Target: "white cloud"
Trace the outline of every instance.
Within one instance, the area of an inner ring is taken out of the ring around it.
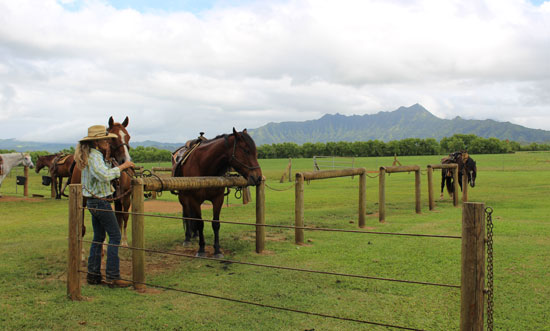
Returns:
[[[428,0],[406,1],[396,0],[334,1],[300,0],[248,3],[237,6],[214,7],[197,15],[187,12],[118,10],[102,1],[86,1],[75,11],[66,10],[58,1],[0,0],[0,138],[52,141],[75,141],[84,135],[89,124],[106,123],[110,115],[121,121],[129,115],[132,140],[137,141],[148,139],[181,142],[203,131],[212,136],[238,128],[253,128],[272,122],[315,119],[326,113],[363,114],[391,110],[419,102],[439,117],[490,118],[550,130],[550,60],[550,11],[547,2],[537,7],[523,0]]]

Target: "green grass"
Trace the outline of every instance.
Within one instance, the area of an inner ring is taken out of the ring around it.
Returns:
[[[0,201],[0,329],[113,329],[270,330],[340,330],[347,329],[382,330],[386,328],[284,312],[170,291],[158,290],[142,294],[129,290],[83,285],[82,292],[86,299],[80,303],[66,300],[65,274],[67,250],[67,199],[57,200],[49,199],[50,188],[42,186],[40,176],[32,172],[28,192],[48,197],[37,201]],[[432,330],[459,329],[460,295],[459,290],[298,272],[147,254],[147,282],[169,287],[325,314]],[[469,191],[470,201],[482,201],[494,209],[495,330],[550,330],[550,317],[549,232],[550,152],[499,155],[474,155],[478,165],[477,186]],[[266,254],[255,254],[254,229],[244,226],[222,224],[221,243],[227,259],[325,271],[450,284],[460,284],[460,241],[455,239],[394,237],[348,233],[305,231],[306,245],[295,246],[293,230],[267,228]],[[386,223],[380,225],[377,214],[378,178],[367,178],[367,226],[374,231],[461,235],[461,209],[453,207],[450,199],[438,201],[436,211],[428,212],[426,176],[422,175],[422,214],[414,214],[414,174],[398,173],[386,178]],[[312,181],[305,185],[305,226],[357,229],[358,177]],[[183,232],[181,221],[146,217],[146,247],[182,251]],[[266,223],[294,225],[294,190],[276,191],[267,188],[266,193]],[[278,183],[289,160],[260,160],[268,186],[279,189],[291,188],[292,182]],[[223,209],[222,220],[254,222],[256,207],[252,204]],[[392,164],[393,157],[356,159],[356,165],[372,170]],[[399,157],[401,164],[425,166],[440,161],[438,156]],[[15,173],[6,179],[0,191],[6,197],[15,196]],[[292,171],[312,171],[312,159],[293,159]],[[212,245],[213,236],[210,225],[205,223],[207,245]],[[124,265],[131,260],[131,252],[122,249],[120,255]],[[166,192],[158,199],[176,201],[175,197]],[[91,240],[90,217],[85,215],[89,231],[85,239]],[[436,172],[435,192],[439,193],[439,172]],[[229,203],[239,203],[231,194]],[[210,218],[211,212],[206,210],[203,217]],[[144,167],[169,165],[154,163]],[[19,186],[17,197],[24,191]]]

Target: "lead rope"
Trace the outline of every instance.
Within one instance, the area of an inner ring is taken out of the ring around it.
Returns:
[[[493,331],[493,307],[494,303],[493,296],[493,238],[493,225],[492,216],[493,210],[490,206],[485,209],[487,224],[487,291],[487,331]]]

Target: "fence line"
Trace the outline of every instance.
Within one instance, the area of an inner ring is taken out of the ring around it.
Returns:
[[[461,302],[461,330],[483,330],[484,285],[485,269],[484,252],[485,243],[484,239],[485,220],[479,210],[484,210],[486,205],[479,203],[463,203],[462,234]],[[74,300],[80,299],[80,282],[78,262],[82,243],[80,230],[83,219],[81,185],[73,184],[70,189],[69,210],[69,251],[67,287],[68,296]],[[132,223],[132,243],[137,249],[132,249],[133,273],[134,288],[141,288],[147,284],[145,280],[145,262],[144,255],[145,251],[143,237],[144,214],[138,212],[143,210],[143,181],[135,180],[133,184]],[[306,313],[306,312],[285,308],[253,303],[194,292],[174,289],[151,284],[151,286],[230,301],[252,304],[277,309]],[[321,314],[312,313],[312,315],[371,324],[411,330],[416,329],[373,322],[349,319]],[[260,208],[257,203],[257,220],[256,229],[264,229],[265,220],[258,222],[258,212]],[[259,185],[257,191],[257,201],[264,201],[259,193],[263,191],[263,185]]]
[[[385,222],[386,211],[385,204],[385,187],[386,189],[385,180],[385,174],[388,173],[408,172],[415,171],[415,210],[417,214],[421,214],[421,198],[420,181],[421,183],[420,174],[420,169],[418,165],[414,165],[412,166],[402,166],[380,167],[379,176],[379,222]]]
[[[461,236],[447,235],[421,234],[386,232],[368,231],[325,228],[299,227],[295,226],[279,225],[263,224],[240,222],[231,221],[213,220],[195,218],[179,216],[173,216],[153,214],[139,213],[119,211],[113,211],[116,213],[134,215],[132,214],[156,218],[162,218],[182,220],[187,220],[202,221],[212,223],[216,223],[238,225],[244,225],[262,227],[293,229],[297,229],[313,231],[338,232],[349,233],[359,233],[366,234],[385,235],[406,236],[417,237],[442,238],[457,239],[461,239]],[[111,210],[83,207],[82,209],[101,211],[112,211]]]

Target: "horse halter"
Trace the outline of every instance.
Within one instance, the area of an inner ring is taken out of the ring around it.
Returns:
[[[237,159],[235,155],[236,147],[237,137],[235,136],[233,149],[231,158],[230,158],[229,162],[231,162],[231,160],[235,160],[238,164],[244,167],[249,170],[252,170],[260,168],[260,165],[252,167],[245,164],[241,161]]]

